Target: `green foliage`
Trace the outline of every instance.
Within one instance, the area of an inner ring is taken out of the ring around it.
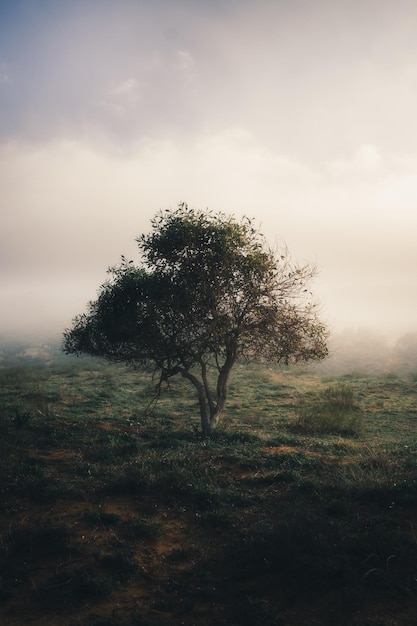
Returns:
[[[342,383],[337,383],[327,387],[316,394],[304,396],[300,398],[296,405],[297,417],[295,424],[298,429],[304,432],[317,433],[339,433],[343,434],[356,435],[361,432],[363,425],[363,416],[355,400],[354,390],[346,384]]]
[[[129,363],[150,368],[159,374],[159,387],[178,373],[193,384],[197,392],[203,433],[207,434],[216,426],[226,402],[230,372],[237,359],[266,359],[279,362],[319,360],[327,355],[325,328],[317,317],[315,307],[307,300],[308,284],[315,272],[311,266],[297,266],[291,263],[286,252],[278,256],[267,246],[264,238],[246,217],[241,222],[221,214],[193,210],[182,203],[177,210],[162,212],[153,219],[151,233],[137,238],[142,263],[138,266],[122,257],[122,264],[109,270],[111,278],[101,287],[97,300],[90,303],[88,313],[77,317],[72,328],[64,332],[64,348],[67,353],[101,356],[111,361]],[[208,370],[216,372],[216,381],[211,379]]]

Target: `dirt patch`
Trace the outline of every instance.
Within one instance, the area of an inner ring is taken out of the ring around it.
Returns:
[[[316,458],[325,459],[325,454],[305,449],[301,449],[296,447],[290,446],[266,446],[261,449],[267,454],[275,455],[282,454],[298,454],[302,453],[304,455]]]

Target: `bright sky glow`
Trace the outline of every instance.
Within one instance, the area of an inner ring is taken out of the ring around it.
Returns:
[[[109,266],[117,263],[121,254],[137,259],[134,238],[148,229],[155,212],[184,201],[192,206],[254,217],[272,245],[286,243],[295,260],[315,262],[320,270],[313,289],[331,329],[366,326],[396,336],[417,328],[417,5],[415,0],[226,0],[61,0],[0,0],[0,336],[54,333],[58,335],[96,294]]]

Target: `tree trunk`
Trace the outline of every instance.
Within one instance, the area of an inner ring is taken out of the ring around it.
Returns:
[[[235,351],[233,351],[228,354],[224,364],[220,369],[216,389],[216,405],[214,409],[213,419],[216,425],[217,424],[222,413],[227,399],[229,377],[236,358]]]
[[[207,400],[207,395],[205,385],[193,374],[185,370],[181,371],[182,376],[190,380],[195,387],[197,391],[200,412],[201,424],[202,432],[204,436],[208,435],[212,431],[211,422],[211,413],[209,404]]]
[[[193,374],[186,371],[182,371],[182,376],[190,380],[195,387],[197,391],[199,406],[202,432],[203,436],[208,436],[216,427],[220,419],[221,411],[218,406],[214,402],[206,380],[202,382]]]
[[[227,386],[231,370],[235,359],[231,356],[229,356],[220,370],[217,382],[215,395],[211,392],[207,378],[206,365],[204,362],[200,363],[201,367],[201,380],[193,374],[185,370],[181,371],[182,376],[190,380],[195,387],[197,391],[200,412],[202,435],[207,436],[211,434],[219,423],[221,415],[223,411],[227,397]]]

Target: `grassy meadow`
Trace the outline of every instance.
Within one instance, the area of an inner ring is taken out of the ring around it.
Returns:
[[[155,404],[153,380],[145,373],[92,360],[58,357],[44,363],[8,365],[0,368],[0,624],[50,626],[143,626],[176,625],[281,626],[324,625],[375,626],[416,625],[417,617],[417,377],[414,372],[365,375],[361,372],[332,376],[313,369],[286,369],[238,365],[234,370],[226,412],[215,435],[202,439],[194,389],[180,378],[164,389]]]

